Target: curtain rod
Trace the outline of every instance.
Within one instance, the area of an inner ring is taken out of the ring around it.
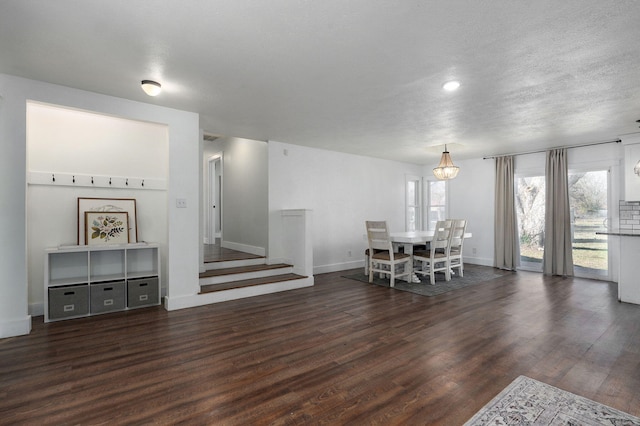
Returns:
[[[604,144],[615,143],[621,143],[622,141],[620,138],[615,140],[587,143],[569,146],[550,148],[538,150],[508,154],[504,154],[492,156],[483,157],[483,159],[494,159],[499,157],[521,155],[539,153],[548,151],[552,149],[557,149],[566,148],[566,149],[582,147],[598,145]]]

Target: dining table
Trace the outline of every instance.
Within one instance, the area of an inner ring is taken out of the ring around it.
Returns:
[[[394,251],[398,251],[399,247],[403,247],[403,252],[412,256],[413,257],[413,251],[414,245],[424,245],[432,241],[435,233],[434,229],[421,231],[390,232],[389,236],[394,248]],[[414,272],[411,281],[418,284],[421,281]],[[463,238],[467,239],[472,237],[472,233],[466,231]],[[413,260],[412,258],[411,263],[413,266]]]
[[[429,243],[433,239],[435,232],[434,230],[427,230],[423,231],[390,232],[389,235],[391,241],[395,248],[402,246],[404,253],[413,255],[413,249],[414,245],[423,245]],[[472,237],[472,233],[466,231],[463,238],[467,239]]]

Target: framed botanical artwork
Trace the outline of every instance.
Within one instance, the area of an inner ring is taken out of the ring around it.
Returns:
[[[85,212],[85,240],[87,245],[98,245],[121,244],[125,244],[129,242],[129,237],[128,212]]]
[[[85,212],[93,212],[128,213],[128,242],[133,243],[138,242],[136,204],[136,200],[131,198],[89,198],[79,197],[77,210],[78,214],[78,224],[77,241],[78,245],[88,244],[86,237]]]

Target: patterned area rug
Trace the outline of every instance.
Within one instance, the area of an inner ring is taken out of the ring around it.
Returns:
[[[444,274],[436,274],[436,280],[435,285],[431,285],[428,276],[419,278],[423,281],[419,283],[410,283],[396,279],[394,288],[398,290],[405,291],[426,296],[434,296],[451,291],[486,282],[512,272],[501,270],[496,268],[474,265],[465,265],[464,278],[454,274],[449,282],[445,281]],[[368,283],[368,275],[365,275],[363,270],[358,273],[343,276],[343,277],[363,282]],[[373,284],[385,287],[390,287],[389,279],[380,279],[377,273],[374,277]]]
[[[524,376],[520,376],[484,407],[464,425],[468,426],[491,425],[581,425],[589,426],[596,425],[640,425],[640,419],[615,409]]]

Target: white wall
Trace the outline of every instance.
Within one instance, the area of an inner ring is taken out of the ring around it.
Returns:
[[[27,106],[27,160],[29,173],[44,172],[49,179],[44,183],[28,184],[27,199],[27,229],[29,302],[31,315],[43,315],[44,249],[61,245],[76,244],[78,228],[77,197],[114,198],[136,198],[137,228],[138,240],[159,243],[161,247],[161,265],[166,267],[167,219],[167,205],[166,190],[150,189],[152,181],[163,181],[166,189],[168,162],[168,130],[166,125],[124,119],[30,102]],[[68,185],[62,177],[63,173],[79,175],[83,174],[133,178],[125,188],[114,187],[108,188]],[[134,177],[146,179],[148,186],[134,185]],[[59,175],[55,182],[52,178],[54,174]],[[167,273],[163,267],[162,277]]]
[[[0,337],[24,334],[30,330],[30,317],[28,313],[28,295],[26,221],[26,108],[28,100],[46,103],[130,119],[166,124],[169,132],[169,158],[167,198],[167,260],[167,296],[166,305],[169,310],[183,306],[178,300],[198,294],[199,230],[198,192],[200,175],[196,166],[200,162],[199,136],[199,118],[197,114],[152,105],[6,75],[0,75],[0,141],[2,145],[2,154],[0,158],[0,186],[2,219],[0,229]],[[187,199],[187,209],[176,209],[175,203],[177,198]]]
[[[494,217],[495,183],[495,166],[493,160],[486,160],[479,159],[475,160],[454,161],[460,169],[458,176],[454,179],[449,181],[448,217],[453,218],[468,219],[467,232],[472,232],[472,237],[464,242],[464,252],[465,262],[488,266],[494,266]],[[425,173],[432,173],[431,168],[426,168]]]
[[[2,155],[0,155],[0,219],[0,290],[0,338],[28,333],[32,327],[28,309],[27,267],[26,248],[26,150],[25,146],[26,132],[25,118],[26,114],[26,101],[18,86],[14,84],[14,79],[9,79],[0,74],[0,143]]]
[[[245,249],[249,252],[256,253],[251,248],[262,248],[264,252],[255,254],[265,254],[269,242],[268,217],[268,154],[266,142],[237,138],[228,138],[220,142],[223,149],[223,214],[222,236],[224,246],[236,249]]]
[[[274,259],[283,256],[279,238],[282,234],[281,209],[312,209],[312,237],[314,274],[364,266],[364,251],[367,245],[364,221],[369,220],[387,220],[391,230],[405,230],[405,174],[421,175],[422,166],[316,149],[269,141],[269,230],[271,237],[269,243],[269,256]]]

